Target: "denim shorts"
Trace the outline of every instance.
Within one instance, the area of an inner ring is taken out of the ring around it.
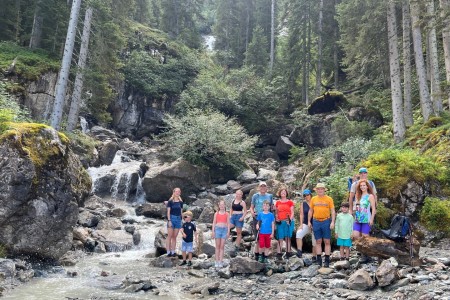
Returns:
[[[313,219],[313,229],[314,235],[316,240],[323,239],[331,239],[331,231],[330,226],[331,222],[331,218],[330,218],[323,221],[319,221],[315,219]]]
[[[337,241],[337,246],[351,247],[352,245],[352,240],[350,239],[344,239],[338,238]]]
[[[232,214],[230,219],[230,223],[234,225],[235,225],[236,228],[242,228],[244,223],[244,221],[239,221],[239,219],[244,215],[242,214]]]
[[[227,235],[228,228],[226,227],[215,227],[215,239],[226,239]]]
[[[181,216],[170,215],[171,224],[173,229],[181,229],[182,225],[181,218]]]
[[[183,239],[182,241],[182,246],[181,248],[182,252],[186,252],[190,253],[193,252],[193,242],[185,242]]]

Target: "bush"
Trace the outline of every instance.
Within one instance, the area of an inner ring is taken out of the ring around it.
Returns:
[[[386,229],[390,226],[391,220],[394,215],[394,211],[386,207],[385,206],[382,202],[378,202],[376,210],[375,225],[378,228],[382,228]]]
[[[420,213],[420,220],[423,224],[428,230],[437,232],[441,232],[445,234],[450,234],[450,200],[443,200],[435,198],[427,197]]]
[[[15,121],[18,122],[29,121],[29,112],[26,110],[21,108],[12,95],[6,92],[7,86],[4,82],[0,82],[0,134],[5,131],[7,127],[6,123]]]
[[[332,131],[337,132],[339,137],[342,142],[348,139],[352,139],[356,137],[369,138],[373,135],[373,131],[370,125],[365,121],[349,121],[344,115],[340,115],[335,119],[334,119],[331,125]]]
[[[198,109],[194,109],[189,111],[181,117],[168,115],[165,120],[168,126],[168,130],[163,135],[162,139],[168,147],[169,154],[176,158],[181,157],[194,164],[213,168],[216,167],[229,167],[237,171],[243,168],[244,162],[250,155],[257,138],[247,135],[243,127],[236,123],[236,119],[228,118],[219,112],[211,111],[202,111]]]

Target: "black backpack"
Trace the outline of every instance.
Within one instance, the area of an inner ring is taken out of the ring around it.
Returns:
[[[404,241],[407,236],[412,234],[411,233],[411,222],[409,218],[409,217],[404,216],[400,215],[395,215],[392,220],[390,226],[390,228],[385,230],[381,230],[384,235],[389,239],[400,242],[400,241]]]

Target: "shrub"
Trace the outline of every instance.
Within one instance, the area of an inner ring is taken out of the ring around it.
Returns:
[[[165,120],[168,126],[168,130],[163,135],[162,139],[168,147],[169,154],[176,158],[181,157],[194,164],[210,167],[230,167],[236,171],[242,169],[244,162],[250,155],[257,138],[248,135],[242,126],[238,124],[234,118],[228,118],[219,112],[211,111],[202,111],[198,109],[189,110],[185,115],[179,117],[168,115]]]
[[[394,211],[386,207],[385,206],[382,202],[378,202],[376,210],[375,225],[376,227],[381,228],[387,228],[390,226],[391,220],[394,215]]]
[[[293,146],[289,151],[289,157],[288,162],[291,164],[298,160],[306,155],[307,151],[305,148],[306,147]]]
[[[338,135],[341,141],[344,141],[348,139],[352,139],[356,137],[369,138],[373,135],[373,131],[370,125],[365,121],[357,122],[359,121],[349,121],[344,115],[340,115],[335,119],[334,119],[331,125],[332,130],[338,133]]]
[[[440,232],[447,234],[450,234],[450,200],[443,200],[435,198],[427,197],[420,213],[420,220],[427,229],[431,231]]]

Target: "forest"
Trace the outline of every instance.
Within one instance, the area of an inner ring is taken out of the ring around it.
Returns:
[[[299,187],[318,178],[327,182],[331,194],[339,200],[345,196],[347,175],[363,164],[371,169],[371,175],[388,198],[399,198],[398,189],[412,178],[420,184],[434,182],[428,193],[422,218],[430,230],[441,230],[436,215],[450,223],[450,157],[447,150],[450,145],[450,88],[450,0],[416,0],[153,0],[2,0],[0,15],[0,130],[7,128],[8,121],[45,123],[65,132],[79,132],[78,117],[82,116],[94,124],[125,131],[116,117],[123,84],[127,93],[144,98],[143,108],[156,107],[165,115],[156,128],[148,129],[140,124],[125,134],[135,138],[151,137],[169,144],[171,155],[184,157],[194,163],[212,168],[230,167],[237,170],[263,146],[275,143],[263,141],[273,131],[282,131],[290,126],[303,127],[319,122],[325,117],[308,113],[308,107],[327,94],[346,102],[330,126],[339,138],[326,148],[297,144],[293,146],[285,160],[304,169],[306,173],[298,179]],[[51,112],[36,117],[31,106],[24,103],[25,85],[48,72],[59,72]],[[385,124],[376,128],[366,121],[350,120],[342,111],[352,107],[363,107],[380,113]],[[333,164],[333,155],[338,150],[344,157],[340,164]],[[213,37],[213,50],[207,50],[204,37]],[[393,214],[382,207],[378,214]],[[314,175],[307,175],[313,169]]]

